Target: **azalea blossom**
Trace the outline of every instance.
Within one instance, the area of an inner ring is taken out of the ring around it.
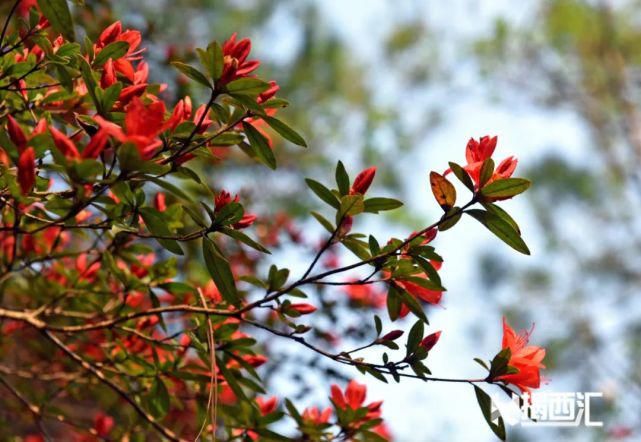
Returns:
[[[478,141],[471,137],[467,144],[465,154],[467,164],[462,168],[468,173],[474,184],[477,191],[480,185],[480,174],[484,161],[491,158],[496,148],[498,139],[497,136],[481,136]],[[489,180],[484,184],[488,184],[498,179],[503,179],[511,177],[516,168],[518,161],[515,157],[511,156],[499,162]],[[450,168],[444,174],[451,173]]]
[[[219,85],[224,85],[234,80],[247,76],[259,67],[260,62],[256,60],[247,60],[251,49],[251,42],[247,37],[237,42],[236,39],[237,35],[235,32],[222,46],[224,60],[224,64],[222,76],[218,81]]]
[[[510,349],[510,357],[508,366],[519,370],[515,373],[502,375],[494,378],[515,386],[523,392],[529,392],[531,388],[539,388],[541,382],[540,369],[545,367],[542,363],[546,353],[545,349],[537,346],[528,345],[529,339],[532,331],[523,330],[518,333],[509,326],[505,317],[503,319],[503,330],[502,349]]]

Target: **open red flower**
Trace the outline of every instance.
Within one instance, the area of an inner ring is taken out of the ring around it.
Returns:
[[[129,30],[123,31],[121,22],[117,21],[108,27],[102,32],[94,46],[94,55],[97,55],[103,48],[112,43],[119,41],[123,41],[128,43],[129,47],[125,55],[113,61],[113,65],[115,70],[123,75],[133,83],[135,79],[135,71],[131,62],[140,59],[140,55],[143,51],[138,49],[142,39],[140,31],[134,30]]]
[[[468,173],[475,185],[475,188],[478,190],[480,183],[480,174],[484,161],[492,157],[496,147],[498,139],[497,136],[482,136],[478,141],[472,138],[468,141],[465,154],[467,163],[463,168]],[[503,179],[511,177],[515,170],[518,160],[511,156],[502,161],[495,169],[492,176],[486,184],[499,179]],[[449,168],[445,173],[451,172]]]
[[[239,78],[246,77],[258,67],[260,62],[256,60],[247,60],[251,49],[251,42],[247,37],[237,42],[236,41],[237,34],[235,32],[222,46],[224,61],[223,73],[219,81],[219,85],[224,85]]]
[[[339,386],[335,384],[331,385],[331,398],[337,408],[345,409],[349,407],[355,410],[363,406],[366,396],[366,386],[353,380],[347,386],[344,395]]]
[[[101,127],[107,133],[123,143],[130,142],[136,145],[138,151],[142,159],[150,159],[162,144],[158,136],[162,132],[167,128],[165,121],[165,104],[161,101],[153,101],[147,105],[138,97],[134,97],[131,102],[126,108],[125,121],[125,126],[124,130],[117,125],[104,119],[99,116],[94,117]]]
[[[332,415],[332,411],[331,407],[327,407],[321,412],[316,406],[306,408],[303,412],[302,417],[303,421],[309,424],[316,426],[327,423]]]
[[[504,316],[503,321],[503,332],[502,349],[509,348],[511,353],[508,366],[515,368],[519,372],[499,376],[494,380],[500,380],[517,387],[523,392],[529,392],[529,388],[539,388],[541,380],[540,369],[545,367],[542,363],[546,353],[545,349],[537,346],[528,345],[529,340],[532,330],[529,331],[523,330],[518,333],[511,328]]]
[[[276,397],[274,396],[269,398],[257,397],[256,402],[262,415],[264,416],[276,411],[278,402]]]

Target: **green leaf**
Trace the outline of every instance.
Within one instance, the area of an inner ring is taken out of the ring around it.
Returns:
[[[530,187],[531,183],[529,180],[518,178],[508,178],[494,181],[482,188],[480,192],[482,196],[489,198],[508,198],[519,194],[525,191]]]
[[[268,254],[272,254],[269,250],[242,232],[231,228],[223,227],[221,230],[221,232],[249,246],[259,251]]]
[[[115,60],[120,58],[126,54],[129,49],[129,43],[125,41],[117,41],[109,44],[100,51],[96,56],[93,62],[93,65],[99,67],[106,63],[110,59]]]
[[[215,41],[209,45],[207,49],[210,54],[211,59],[211,63],[209,67],[210,73],[213,79],[216,81],[222,76],[224,65],[224,58],[223,51],[219,43]]]
[[[285,399],[285,406],[289,413],[292,418],[298,422],[302,422],[302,417],[296,408],[293,404],[289,399]]]
[[[504,422],[497,409],[495,412],[498,416],[497,420],[493,417],[492,408],[492,401],[489,395],[476,385],[473,386],[476,394],[476,397],[483,415],[487,423],[498,438],[504,442],[506,439],[506,432]],[[496,420],[496,423],[493,421]]]
[[[170,237],[174,234],[168,229],[167,222],[161,214],[153,208],[145,207],[138,210],[149,230],[153,235]],[[182,255],[184,254],[180,246],[176,240],[164,238],[155,238],[156,241],[161,244],[161,246],[175,254]]]
[[[412,327],[408,335],[406,354],[409,355],[413,353],[417,350],[418,346],[421,341],[423,337],[424,331],[424,326],[423,321],[419,320]]]
[[[341,220],[346,216],[353,216],[362,213],[364,209],[364,204],[363,197],[360,193],[356,195],[346,195],[342,197],[337,215],[337,222]]]
[[[444,231],[449,229],[456,225],[462,216],[462,212],[459,207],[455,206],[450,209],[444,214],[439,223],[438,228],[439,231]]]
[[[170,398],[168,390],[161,378],[156,378],[154,381],[153,387],[150,394],[150,402],[155,412],[155,417],[161,417],[166,415],[169,410],[170,406]]]
[[[236,377],[233,372],[236,371],[231,369],[227,367],[227,362],[222,361],[220,358],[217,358],[217,366],[220,371],[232,390],[238,398],[242,401],[248,401],[247,397],[245,393],[238,383]]]
[[[312,211],[311,213],[320,224],[330,233],[334,232],[334,227],[331,222],[324,217],[320,214],[318,212]]]
[[[205,75],[193,67],[187,64],[178,61],[174,61],[170,63],[185,75],[195,81],[212,90],[212,85]]]
[[[377,213],[383,211],[394,210],[404,205],[401,201],[392,198],[376,197],[373,198],[369,198],[364,201],[364,211],[370,213]]]
[[[75,41],[75,36],[73,20],[66,0],[38,0],[37,2],[43,14],[51,24],[55,31],[63,35],[64,38],[70,41]]]
[[[160,179],[156,177],[149,176],[145,176],[145,180],[146,179],[152,182],[158,186],[163,188],[178,197],[186,201],[192,201],[192,199],[181,189],[175,185],[165,180]]]
[[[454,174],[470,191],[474,191],[474,184],[471,178],[467,172],[458,164],[453,162],[449,162],[450,168]]]
[[[494,162],[491,158],[487,158],[483,163],[479,175],[480,184],[479,182],[479,188],[483,188],[483,187],[488,181],[492,176],[494,172],[494,166],[495,168]]]
[[[98,86],[91,67],[84,57],[78,56],[77,58],[82,77],[87,87],[88,92],[96,107],[101,112],[101,103],[95,93]]]
[[[490,369],[487,364],[486,362],[479,358],[472,359],[484,368],[489,371]]]
[[[345,168],[342,162],[338,161],[336,168],[335,175],[337,185],[339,191],[342,196],[349,194],[350,186],[350,180]]]
[[[293,129],[281,121],[273,117],[269,116],[263,116],[262,119],[268,123],[272,128],[284,138],[293,143],[299,146],[307,147],[305,140]]]
[[[429,280],[438,285],[440,289],[444,290],[441,284],[441,280],[439,274],[429,261],[421,257],[415,257],[415,260],[424,271],[429,278]]]
[[[374,236],[370,235],[368,239],[369,249],[370,247],[370,252],[372,256],[378,255],[380,252],[380,246],[378,242]]]
[[[105,89],[102,97],[101,104],[102,107],[105,112],[109,112],[112,108],[118,99],[121,92],[123,86],[121,82],[117,82]]]
[[[266,138],[253,126],[249,123],[243,121],[243,128],[250,144],[254,150],[259,160],[273,170],[276,169],[276,159],[272,150]]]
[[[492,213],[502,219],[506,222],[512,226],[517,233],[521,234],[520,229],[518,225],[514,219],[503,209],[497,205],[485,202],[481,204],[488,212]]]
[[[466,212],[482,224],[496,236],[514,249],[526,255],[530,255],[530,252],[526,244],[520,236],[518,231],[512,226],[498,216],[492,213],[478,209],[473,209],[466,211]]]
[[[374,315],[375,325],[377,336],[381,336],[380,335],[382,331],[382,322],[379,316],[378,315]]]
[[[270,86],[269,84],[259,79],[255,78],[246,77],[235,80],[231,82],[226,85],[226,89],[229,93],[250,95],[253,96],[257,96],[261,93],[267,90]]]
[[[402,303],[401,303],[398,289],[394,286],[391,286],[388,291],[387,298],[387,306],[388,314],[391,320],[394,321],[399,317],[401,309]]]
[[[305,179],[305,180],[309,188],[323,201],[336,209],[339,209],[340,203],[337,197],[327,188],[319,182],[309,178]]]
[[[408,308],[415,315],[425,323],[429,323],[429,322],[421,305],[414,297],[407,292],[399,289],[398,293],[401,300]]]
[[[236,306],[240,305],[240,299],[235,284],[234,278],[228,261],[218,249],[212,240],[204,236],[202,243],[204,260],[208,271],[225,301]]]
[[[205,68],[210,77],[215,81],[221,77],[224,64],[224,59],[222,49],[218,43],[215,41],[208,45],[206,50],[199,48],[196,49],[201,65]]]

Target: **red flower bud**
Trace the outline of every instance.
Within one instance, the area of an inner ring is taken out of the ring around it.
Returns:
[[[431,334],[426,337],[421,341],[420,346],[421,346],[426,349],[424,350],[430,351],[435,345],[438,341],[440,337],[441,333],[441,331],[437,331],[437,332]]]
[[[166,209],[166,197],[164,193],[163,192],[159,192],[155,195],[154,200],[154,205],[157,210],[163,213]]]
[[[78,151],[73,141],[64,134],[53,127],[50,127],[49,129],[53,139],[55,145],[60,152],[68,159],[73,158],[77,158],[80,156]]]
[[[100,412],[96,417],[94,421],[94,429],[98,435],[102,438],[107,437],[114,426],[115,423],[113,417],[107,415]]]
[[[18,171],[17,178],[23,195],[29,194],[35,183],[35,152],[33,148],[29,147],[20,154],[17,165]]]
[[[405,333],[401,330],[393,330],[380,338],[381,340],[392,341],[396,340],[397,339],[403,335]]]
[[[16,120],[10,115],[8,115],[8,120],[7,129],[11,140],[18,148],[20,152],[26,147],[27,141],[26,135]]]
[[[316,307],[310,304],[306,303],[296,303],[291,305],[290,304],[289,309],[293,310],[301,314],[302,315],[306,314],[310,314],[316,311],[317,309]]]
[[[374,178],[376,171],[376,167],[371,167],[366,169],[359,173],[355,179],[350,191],[350,194],[365,194],[372,182]]]

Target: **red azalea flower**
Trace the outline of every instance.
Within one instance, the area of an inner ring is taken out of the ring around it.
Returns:
[[[480,172],[484,161],[492,156],[497,144],[497,137],[483,136],[477,141],[471,137],[466,147],[466,159],[467,163],[463,168],[470,176],[474,183],[477,190],[480,184]],[[516,158],[510,156],[502,161],[495,169],[493,174],[486,184],[499,179],[503,179],[511,177],[514,172],[518,162]],[[451,172],[449,168],[445,173]]]
[[[529,392],[531,388],[539,388],[541,380],[540,369],[545,367],[542,363],[546,353],[545,349],[537,346],[527,345],[532,331],[523,330],[517,334],[509,325],[505,317],[503,319],[503,332],[502,349],[510,348],[511,354],[508,365],[515,368],[519,371],[516,373],[499,376],[494,380],[501,380],[517,387],[523,392]]]
[[[314,426],[328,423],[329,420],[332,414],[332,410],[331,407],[327,407],[321,412],[318,408],[314,406],[315,407],[308,407],[303,411],[302,416],[303,421]]]
[[[269,398],[257,397],[256,402],[258,405],[260,411],[263,416],[267,415],[275,411],[277,407],[277,397],[273,396]]]
[[[349,407],[355,411],[363,406],[366,396],[367,390],[365,385],[353,380],[349,382],[344,394],[336,384],[331,385],[331,399],[337,408],[345,409]]]
[[[239,78],[246,77],[252,72],[258,68],[260,62],[256,60],[246,60],[251,50],[251,42],[248,37],[236,42],[236,32],[222,45],[224,61],[223,73],[219,81],[219,85],[224,85]]]
[[[124,130],[117,125],[98,116],[93,117],[107,133],[123,143],[130,142],[135,144],[142,159],[149,159],[153,157],[155,152],[162,144],[161,140],[157,136],[166,129],[165,118],[165,104],[161,101],[153,101],[146,106],[141,99],[135,96],[130,103],[125,109],[125,128]]]

